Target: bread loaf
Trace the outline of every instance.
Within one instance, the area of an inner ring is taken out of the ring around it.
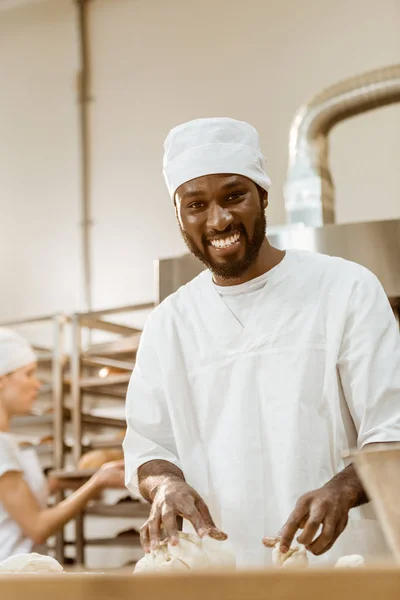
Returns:
[[[92,469],[98,469],[104,464],[111,461],[120,460],[124,457],[122,449],[96,449],[98,450],[93,450],[86,453],[82,456],[78,463],[77,468],[81,470]]]

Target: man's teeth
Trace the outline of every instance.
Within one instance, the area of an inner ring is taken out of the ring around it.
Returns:
[[[216,248],[226,248],[232,245],[238,241],[240,236],[240,233],[236,233],[231,236],[226,238],[214,240],[211,240],[211,245]]]

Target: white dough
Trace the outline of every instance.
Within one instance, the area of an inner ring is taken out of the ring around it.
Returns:
[[[19,572],[42,573],[50,573],[63,572],[63,567],[52,557],[35,553],[28,553],[26,554],[20,554],[9,557],[0,563],[0,572],[15,573]]]
[[[147,554],[137,562],[134,570],[134,574],[169,571],[188,571],[187,565],[178,559],[170,556],[166,551],[165,547],[158,551]]]
[[[343,556],[339,558],[335,565],[335,568],[348,568],[363,567],[365,563],[364,558],[360,555],[346,555],[348,556]]]
[[[193,534],[179,533],[179,543],[176,547],[166,542],[162,542],[157,550],[145,555],[136,565],[134,574],[164,571],[186,571],[218,569],[225,569],[234,570],[236,567],[236,561],[234,556],[227,547],[226,543],[213,540],[208,537],[203,539]]]
[[[230,550],[228,542],[221,542],[206,536],[201,540],[203,549],[206,551],[209,559],[209,569],[218,568],[232,570],[236,570],[236,558],[233,552]]]
[[[272,561],[274,565],[280,568],[308,568],[308,559],[307,552],[304,546],[301,545],[297,546],[291,546],[287,553],[282,553],[280,550],[280,541],[274,547],[272,553]]]

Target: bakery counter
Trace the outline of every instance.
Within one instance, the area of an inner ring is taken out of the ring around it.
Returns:
[[[130,600],[142,598],[149,600],[216,600],[327,600],[375,600],[379,598],[386,600],[400,600],[400,568],[377,566],[373,568],[353,569],[333,569],[329,570],[313,569],[298,571],[271,570],[263,572],[245,572],[186,575],[153,576],[134,576],[125,572],[99,573],[64,573],[47,576],[26,574],[4,575],[0,576],[0,596],[2,600],[55,600],[69,600],[73,598],[77,600]]]

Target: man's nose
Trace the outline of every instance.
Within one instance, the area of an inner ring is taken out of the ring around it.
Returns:
[[[218,231],[224,231],[233,221],[233,217],[227,209],[216,203],[213,203],[210,207],[207,222],[209,229],[214,229]]]

